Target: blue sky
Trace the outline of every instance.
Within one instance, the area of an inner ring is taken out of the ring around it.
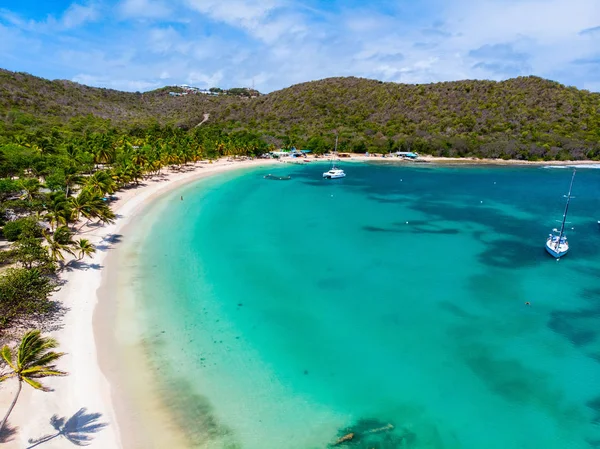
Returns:
[[[186,83],[203,87],[234,87],[255,85],[261,92],[268,92],[301,82],[333,76],[358,76],[398,82],[421,83],[477,78],[499,80],[521,75],[533,74],[593,91],[600,91],[600,0],[303,0],[77,0],[0,0],[0,67],[53,79],[67,79],[90,85],[134,91],[143,91],[166,85]]]

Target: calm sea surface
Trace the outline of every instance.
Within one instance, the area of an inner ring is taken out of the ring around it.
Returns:
[[[156,201],[146,212],[128,249],[133,256],[127,272],[135,297],[138,337],[144,344],[161,387],[160,393],[193,446],[214,449],[323,449],[348,432],[355,432],[353,448],[572,449],[600,447],[600,225],[600,169],[578,169],[567,227],[572,252],[558,262],[544,252],[545,239],[562,215],[571,169],[532,167],[439,167],[428,165],[395,166],[345,163],[347,179],[331,181],[320,179],[327,165],[285,166],[223,175],[187,186]],[[263,179],[266,173],[293,176],[288,182]],[[393,431],[367,432],[392,424]]]

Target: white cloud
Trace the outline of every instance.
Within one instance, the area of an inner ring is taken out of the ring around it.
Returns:
[[[215,21],[225,23],[233,27],[243,30],[253,37],[268,43],[273,43],[286,34],[289,37],[306,31],[303,18],[298,11],[290,11],[282,0],[185,0],[188,7]]]
[[[156,0],[123,0],[118,7],[123,18],[148,18],[157,19],[166,18],[170,16],[172,12],[170,8],[165,5],[162,1]]]
[[[58,19],[50,14],[44,21],[27,20],[8,10],[0,10],[0,18],[5,20],[19,29],[31,32],[42,33],[50,33],[67,30],[83,26],[87,23],[98,20],[101,16],[99,8],[96,3],[82,4],[76,3],[72,3]]]
[[[199,87],[214,87],[219,85],[223,79],[223,71],[218,71],[209,75],[201,72],[193,71],[188,74],[186,79],[190,84],[199,85]]]
[[[74,3],[66,10],[61,19],[60,22],[63,27],[68,29],[80,26],[86,23],[98,19],[99,13],[97,6],[93,4],[86,6]]]
[[[162,84],[155,82],[151,82],[140,80],[117,79],[82,73],[73,77],[72,81],[82,84],[129,91],[144,91],[160,87]]]
[[[240,26],[251,29],[260,24],[274,10],[281,7],[282,3],[278,0],[230,0],[226,1],[218,0],[186,0],[187,4],[193,9],[199,12],[207,15],[216,20],[222,21],[231,25]]]
[[[149,31],[149,50],[153,52],[165,54],[171,52],[175,52],[186,55],[191,51],[193,45],[192,41],[185,39],[173,28],[169,26],[165,28],[154,28]]]

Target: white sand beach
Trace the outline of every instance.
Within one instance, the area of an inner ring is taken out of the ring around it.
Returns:
[[[20,449],[38,446],[47,449],[73,447],[72,443],[60,436],[36,445],[36,440],[43,436],[58,434],[49,421],[53,415],[69,419],[85,408],[74,420],[78,426],[106,424],[97,428],[97,432],[87,434],[89,446],[107,449],[130,447],[122,442],[136,440],[126,433],[132,431],[130,426],[117,421],[113,398],[114,390],[104,374],[111,366],[99,366],[98,350],[105,342],[103,338],[103,325],[94,325],[94,314],[100,297],[98,291],[108,271],[104,263],[109,251],[115,246],[111,240],[111,235],[115,235],[141,211],[144,206],[161,195],[185,183],[226,171],[257,166],[275,164],[276,160],[253,160],[233,162],[224,159],[212,164],[198,163],[186,170],[165,172],[164,176],[147,180],[138,187],[116,192],[117,199],[112,206],[118,218],[114,224],[98,227],[83,227],[80,236],[86,238],[100,248],[93,257],[84,259],[80,267],[63,271],[61,278],[65,283],[54,297],[65,307],[66,312],[58,324],[60,328],[49,333],[60,342],[60,350],[67,353],[59,362],[59,368],[70,373],[65,377],[46,379],[44,383],[55,391],[49,392],[36,391],[25,384],[20,398],[10,418],[10,426],[16,429],[16,434],[2,447]],[[0,409],[6,410],[16,389],[16,384],[9,380],[0,391]],[[111,294],[105,294],[101,297],[110,300]],[[106,329],[110,329],[110,323],[104,323]],[[112,348],[101,348],[106,352],[110,352]]]

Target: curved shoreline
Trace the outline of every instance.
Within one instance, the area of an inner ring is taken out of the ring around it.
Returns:
[[[190,171],[178,172],[168,172],[159,179],[150,179],[140,186],[118,192],[113,208],[117,216],[116,222],[108,226],[84,228],[80,234],[96,245],[99,251],[91,258],[85,258],[77,268],[66,269],[61,276],[64,286],[52,297],[64,307],[65,313],[57,328],[49,333],[60,342],[60,349],[67,353],[61,360],[60,368],[70,373],[67,377],[50,379],[45,383],[55,391],[49,393],[25,388],[11,418],[11,424],[19,427],[15,438],[4,445],[8,448],[23,448],[32,445],[29,441],[54,432],[49,419],[54,415],[69,418],[82,408],[89,414],[101,414],[96,422],[109,424],[96,433],[90,434],[90,444],[105,449],[131,449],[134,439],[130,434],[127,419],[119,408],[122,383],[119,374],[113,371],[116,363],[110,337],[114,322],[109,319],[116,303],[112,291],[107,291],[106,286],[110,287],[117,265],[109,263],[113,257],[113,249],[120,239],[120,234],[151,202],[177,188],[200,179],[233,170],[271,165],[278,161],[261,159],[252,161],[232,162],[221,160],[213,164],[195,164]],[[64,447],[61,437],[44,443],[44,448],[49,449]]]

